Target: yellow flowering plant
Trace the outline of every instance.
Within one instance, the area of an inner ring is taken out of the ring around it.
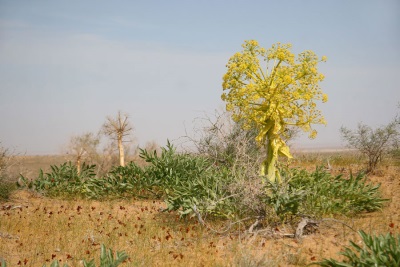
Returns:
[[[226,110],[232,112],[233,121],[244,121],[243,128],[248,129],[254,127],[258,129],[257,144],[267,147],[267,156],[261,167],[261,175],[266,177],[273,182],[280,182],[281,180],[277,166],[279,156],[283,156],[288,159],[292,158],[288,145],[284,142],[289,127],[298,127],[309,134],[309,138],[316,138],[317,131],[312,128],[312,124],[327,124],[320,111],[316,109],[316,99],[326,103],[328,96],[322,93],[319,83],[324,80],[324,75],[318,72],[317,67],[318,63],[327,60],[325,56],[319,59],[315,53],[308,50],[299,54],[296,59],[291,50],[291,44],[285,44],[277,43],[267,50],[259,46],[258,42],[254,40],[248,40],[242,46],[244,50],[235,54],[228,61],[226,73],[223,77],[223,93],[221,97],[226,103]]]

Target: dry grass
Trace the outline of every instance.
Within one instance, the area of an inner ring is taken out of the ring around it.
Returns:
[[[17,191],[8,202],[0,203],[0,259],[5,258],[10,266],[41,266],[56,259],[71,266],[82,266],[81,259],[98,259],[101,244],[118,251],[125,250],[130,257],[123,266],[304,266],[308,263],[330,257],[338,258],[337,254],[343,245],[348,245],[348,240],[360,241],[356,232],[343,224],[332,221],[322,222],[316,231],[299,240],[281,237],[281,233],[293,233],[294,229],[283,225],[273,229],[274,234],[259,231],[257,235],[234,231],[220,236],[200,226],[195,219],[180,220],[176,213],[163,213],[159,211],[165,205],[159,201],[144,201],[130,200],[99,202],[83,200],[69,200],[49,199],[28,191]],[[373,175],[369,176],[370,181],[382,183],[382,190],[384,197],[391,199],[382,211],[364,214],[351,218],[339,218],[346,224],[356,230],[362,229],[369,233],[400,233],[400,186],[399,167],[386,163]],[[355,158],[343,159],[344,155],[329,155],[332,172],[346,172],[360,168]],[[313,169],[317,165],[324,165],[327,161],[320,154],[312,160],[305,156],[292,164]],[[225,222],[210,222],[214,228],[222,228]],[[338,157],[342,160],[334,161],[334,157]]]
[[[160,212],[159,208],[165,208],[162,203],[155,201],[128,201],[112,202],[68,201],[47,199],[26,191],[19,191],[13,197],[12,201],[3,204],[1,208],[0,232],[2,241],[0,245],[1,255],[13,266],[40,266],[44,263],[57,259],[72,266],[79,266],[79,261],[84,258],[97,258],[101,243],[116,250],[125,250],[130,256],[127,266],[226,266],[231,261],[240,261],[244,258],[255,260],[249,253],[256,244],[249,247],[243,245],[239,237],[234,234],[223,236],[219,236],[199,226],[196,220],[180,220],[176,214],[169,213],[165,214]]]

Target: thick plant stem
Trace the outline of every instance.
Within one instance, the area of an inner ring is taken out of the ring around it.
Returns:
[[[122,135],[118,135],[118,146],[119,152],[120,166],[124,167],[125,165],[124,154],[124,150],[122,140]]]
[[[281,180],[278,169],[277,170],[276,165],[278,158],[278,146],[275,144],[276,140],[270,139],[268,139],[267,146],[267,157],[263,162],[261,166],[261,175],[266,177],[269,181],[274,182],[280,183],[282,181]]]
[[[76,161],[77,174],[80,175],[81,169],[81,157],[79,156]]]
[[[281,129],[280,125],[274,122],[270,122],[268,132],[267,130],[265,134],[267,142],[266,141],[267,153],[267,157],[261,165],[261,176],[265,177],[270,181],[276,183],[281,183],[280,173],[277,167],[279,156],[283,156],[288,159],[292,159],[289,148],[282,138],[278,134],[280,129]]]

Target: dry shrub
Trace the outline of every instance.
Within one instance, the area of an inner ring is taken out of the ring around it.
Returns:
[[[265,212],[265,205],[261,199],[265,193],[259,173],[259,167],[266,153],[265,149],[257,145],[255,138],[257,134],[256,129],[248,130],[243,130],[241,122],[236,123],[231,120],[231,115],[227,112],[215,112],[213,117],[198,118],[195,124],[195,128],[193,132],[197,134],[193,137],[184,137],[196,148],[195,153],[210,158],[216,166],[223,165],[229,168],[234,178],[232,183],[226,184],[227,190],[231,196],[233,205],[237,211],[239,216],[245,216],[249,215],[264,216]]]
[[[0,142],[0,201],[7,200],[10,196],[12,192],[16,189],[15,183],[12,176],[10,172],[11,167],[16,164],[15,158],[16,158],[13,154],[9,149],[3,147]]]

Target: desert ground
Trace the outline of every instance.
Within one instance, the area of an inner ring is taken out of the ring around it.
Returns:
[[[223,231],[227,225],[227,221],[209,218],[208,227],[202,226],[196,217],[181,219],[176,212],[161,212],[165,205],[162,200],[125,199],[121,200],[97,201],[78,199],[56,199],[44,197],[36,192],[25,189],[13,192],[9,200],[0,203],[0,259],[6,259],[8,266],[43,266],[57,260],[70,266],[82,266],[82,259],[94,259],[98,263],[101,243],[115,251],[125,251],[129,257],[121,266],[302,266],[328,258],[341,259],[339,253],[351,240],[360,245],[359,229],[371,234],[400,234],[400,165],[396,162],[388,159],[380,163],[379,168],[366,179],[372,182],[381,184],[382,195],[388,199],[382,210],[348,217],[323,218],[316,227],[307,229],[302,237],[298,239],[293,237],[296,225],[283,224],[262,228],[250,233],[239,224],[228,231]],[[361,157],[335,152],[314,153],[298,153],[292,165],[312,170],[319,165],[326,165],[329,158],[330,171],[335,175],[341,173],[345,176],[362,168]],[[21,171],[26,175],[35,175],[41,167],[45,171],[53,164],[59,164],[66,159],[62,156],[22,156],[19,160],[20,164],[14,171]]]

